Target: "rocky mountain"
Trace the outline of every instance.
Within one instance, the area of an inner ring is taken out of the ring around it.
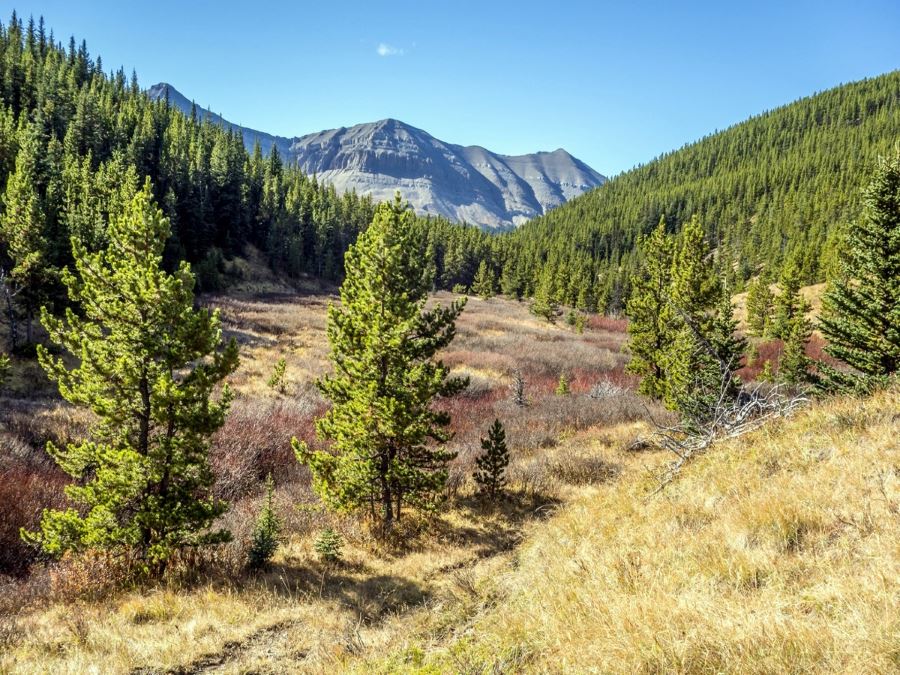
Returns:
[[[441,141],[422,130],[393,119],[330,130],[293,138],[276,136],[234,124],[198,106],[198,111],[215,122],[240,131],[248,148],[258,141],[266,154],[274,145],[285,158],[298,164],[302,170],[332,184],[340,191],[352,190],[371,195],[376,199],[390,199],[398,189],[420,214],[438,215],[491,228],[510,228],[542,214],[605,182],[606,178],[562,149],[519,156],[500,155],[479,146],[461,146]],[[161,83],[150,88],[149,95],[156,99],[167,98],[171,104],[188,113],[194,104],[169,84]]]

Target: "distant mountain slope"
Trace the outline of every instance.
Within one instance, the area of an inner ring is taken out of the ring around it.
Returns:
[[[391,198],[398,188],[419,213],[444,216],[452,220],[469,222],[489,228],[509,228],[541,215],[604,182],[606,178],[563,150],[518,156],[499,155],[479,146],[465,147],[444,142],[419,129],[394,119],[324,131],[290,139],[268,134],[236,125],[206,110],[201,111],[213,121],[239,131],[248,147],[259,141],[265,153],[275,145],[281,154],[298,165],[302,170],[334,185],[340,191],[355,190],[379,200]],[[150,88],[149,95],[155,99],[167,98],[176,107],[190,113],[193,103],[170,85],[162,82]]]
[[[833,88],[761,114],[617,176],[602,186],[528,223],[509,235],[522,253],[527,279],[548,268],[559,282],[561,300],[575,301],[578,289],[566,284],[577,274],[600,280],[600,306],[620,310],[636,260],[634,250],[638,236],[655,226],[664,215],[673,231],[694,214],[700,217],[713,244],[724,254],[736,285],[764,268],[776,274],[787,261],[797,263],[807,284],[822,280],[830,260],[838,255],[836,229],[858,215],[861,194],[879,155],[887,154],[900,139],[900,70],[881,76]]]

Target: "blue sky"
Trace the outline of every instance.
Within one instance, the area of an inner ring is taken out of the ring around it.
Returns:
[[[143,87],[166,80],[187,96],[240,124],[288,136],[394,116],[451,143],[482,145],[497,152],[516,154],[563,147],[604,174],[612,175],[759,112],[841,83],[900,68],[900,2],[894,0],[743,2],[488,2],[421,0],[417,2],[189,2],[102,2],[46,0],[13,3],[21,15],[42,15],[63,42],[71,35],[86,39],[92,55],[101,54],[106,69],[120,65],[137,70]]]

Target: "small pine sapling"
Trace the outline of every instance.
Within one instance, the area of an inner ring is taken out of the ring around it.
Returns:
[[[517,406],[522,407],[527,406],[527,399],[525,393],[525,387],[526,383],[520,370],[516,369],[513,374],[513,380],[510,386],[513,401]]]
[[[569,380],[566,374],[562,373],[559,378],[559,380],[555,391],[556,395],[561,396],[566,396],[570,394],[570,385]]]
[[[333,528],[327,527],[319,535],[314,544],[314,549],[322,561],[328,563],[336,563],[341,561],[342,557],[343,540],[340,534],[336,532]]]
[[[274,504],[274,494],[275,490],[274,481],[270,473],[267,477],[266,484],[266,496],[252,535],[251,544],[248,554],[249,566],[253,569],[260,569],[265,567],[271,560],[278,547],[280,541],[282,526],[281,520],[278,516]]]
[[[476,459],[476,470],[474,477],[480,496],[488,501],[495,502],[499,499],[506,485],[505,473],[509,462],[509,455],[505,439],[505,431],[499,419],[495,419],[495,421],[489,430],[487,438],[481,438],[481,445],[484,453]]]
[[[279,393],[284,394],[286,390],[286,360],[282,357],[276,362],[271,375],[267,382],[268,387],[279,392]]]

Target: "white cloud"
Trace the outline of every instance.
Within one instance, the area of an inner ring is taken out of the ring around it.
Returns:
[[[383,42],[378,44],[376,51],[377,54],[382,57],[395,56],[404,56],[405,50]]]

